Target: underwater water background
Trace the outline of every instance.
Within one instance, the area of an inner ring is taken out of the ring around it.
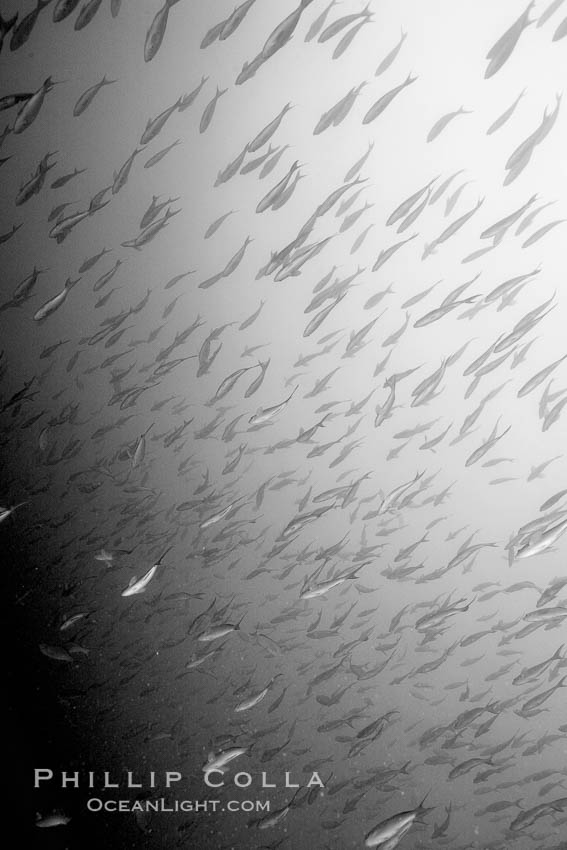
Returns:
[[[1,3],[2,22],[19,13],[0,50],[0,97],[23,95],[0,112],[1,274],[0,444],[2,475],[0,541],[8,582],[8,746],[17,830],[32,847],[357,848],[563,848],[567,847],[565,650],[567,622],[567,365],[566,224],[567,217],[566,4],[509,0],[373,0],[369,3],[271,0],[242,4],[238,27],[232,2],[179,0],[167,9],[154,0],[84,1],[59,23],[52,16],[65,4],[52,0],[22,29],[33,4]],[[220,800],[217,812],[93,814],[86,807],[91,798]],[[234,746],[246,750],[228,766],[222,790],[206,787],[204,765]],[[372,829],[400,811],[414,813],[425,796],[427,811],[388,839],[370,838]],[[95,788],[61,789],[60,771],[95,772]],[[270,801],[269,812],[226,811],[229,799]],[[53,84],[27,127],[25,120],[48,77]],[[120,778],[120,792],[101,790],[104,771]],[[54,780],[33,788],[36,768],[53,770]],[[148,226],[140,225],[153,199],[164,204]],[[250,789],[233,787],[238,770],[253,776]],[[124,787],[127,770],[142,778],[142,790]],[[40,829],[41,819],[59,813],[67,823]],[[183,780],[167,790],[164,771],[179,771]],[[79,106],[82,93],[106,79],[89,103]],[[141,593],[131,590],[164,555]],[[325,787],[306,787],[315,771]],[[242,68],[261,57],[249,79]],[[76,283],[54,304],[67,279]],[[276,787],[261,789],[262,771]],[[300,790],[285,788],[286,771]]]

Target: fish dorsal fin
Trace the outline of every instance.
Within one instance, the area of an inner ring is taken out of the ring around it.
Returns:
[[[129,581],[128,586],[129,588],[133,586],[136,582],[137,581],[137,577],[133,575]]]

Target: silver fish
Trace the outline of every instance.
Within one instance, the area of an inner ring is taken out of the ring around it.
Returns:
[[[400,84],[383,95],[372,105],[363,118],[362,123],[366,125],[375,120],[392,102],[403,90],[419,78],[410,73],[404,82]]]
[[[394,46],[379,64],[375,72],[375,76],[379,76],[383,73],[390,67],[397,57],[407,37],[407,33],[402,30],[399,42]]]
[[[168,20],[169,10],[180,1],[178,0],[165,0],[163,7],[157,12],[147,32],[144,45],[144,58],[145,62],[149,62],[154,58],[162,44],[166,29]]]

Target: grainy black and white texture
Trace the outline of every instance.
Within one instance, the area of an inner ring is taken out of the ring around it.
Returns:
[[[9,775],[18,806],[3,813],[27,847],[72,848],[412,848],[555,850],[567,847],[567,340],[567,106],[562,102],[567,74],[566,3],[512,0],[342,0],[257,0],[234,7],[229,0],[94,0],[6,3],[1,6],[0,99],[0,334],[0,541],[9,613],[6,645]],[[221,800],[216,813],[88,813],[92,798]],[[95,772],[95,788],[60,789],[61,771]],[[228,800],[269,800],[270,813],[223,812]],[[50,768],[58,779],[33,789],[33,768]],[[226,785],[213,791],[203,780],[220,763]],[[104,770],[122,783],[119,791],[101,791]],[[238,771],[252,775],[251,788],[233,787]],[[183,781],[167,790],[165,770],[181,772]],[[129,769],[144,788],[123,786]],[[326,787],[305,787],[315,771]],[[277,787],[261,789],[261,772]],[[299,790],[284,787],[286,770]]]

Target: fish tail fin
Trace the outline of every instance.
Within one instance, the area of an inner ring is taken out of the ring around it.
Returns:
[[[74,279],[68,278],[65,283],[64,287],[67,291],[71,290],[81,279],[81,277],[78,278],[73,280]]]
[[[164,551],[156,563],[155,566],[160,566],[163,559],[169,552],[173,548],[173,544],[172,544]]]
[[[109,201],[104,202],[103,200],[104,196],[110,187],[107,187],[96,194],[90,201],[88,211],[90,215],[106,206]]]
[[[425,807],[424,804],[427,798],[431,792],[431,788],[424,796],[421,801],[418,805],[415,810],[418,814],[418,816],[423,814],[428,811],[432,811],[434,807],[433,808]]]

